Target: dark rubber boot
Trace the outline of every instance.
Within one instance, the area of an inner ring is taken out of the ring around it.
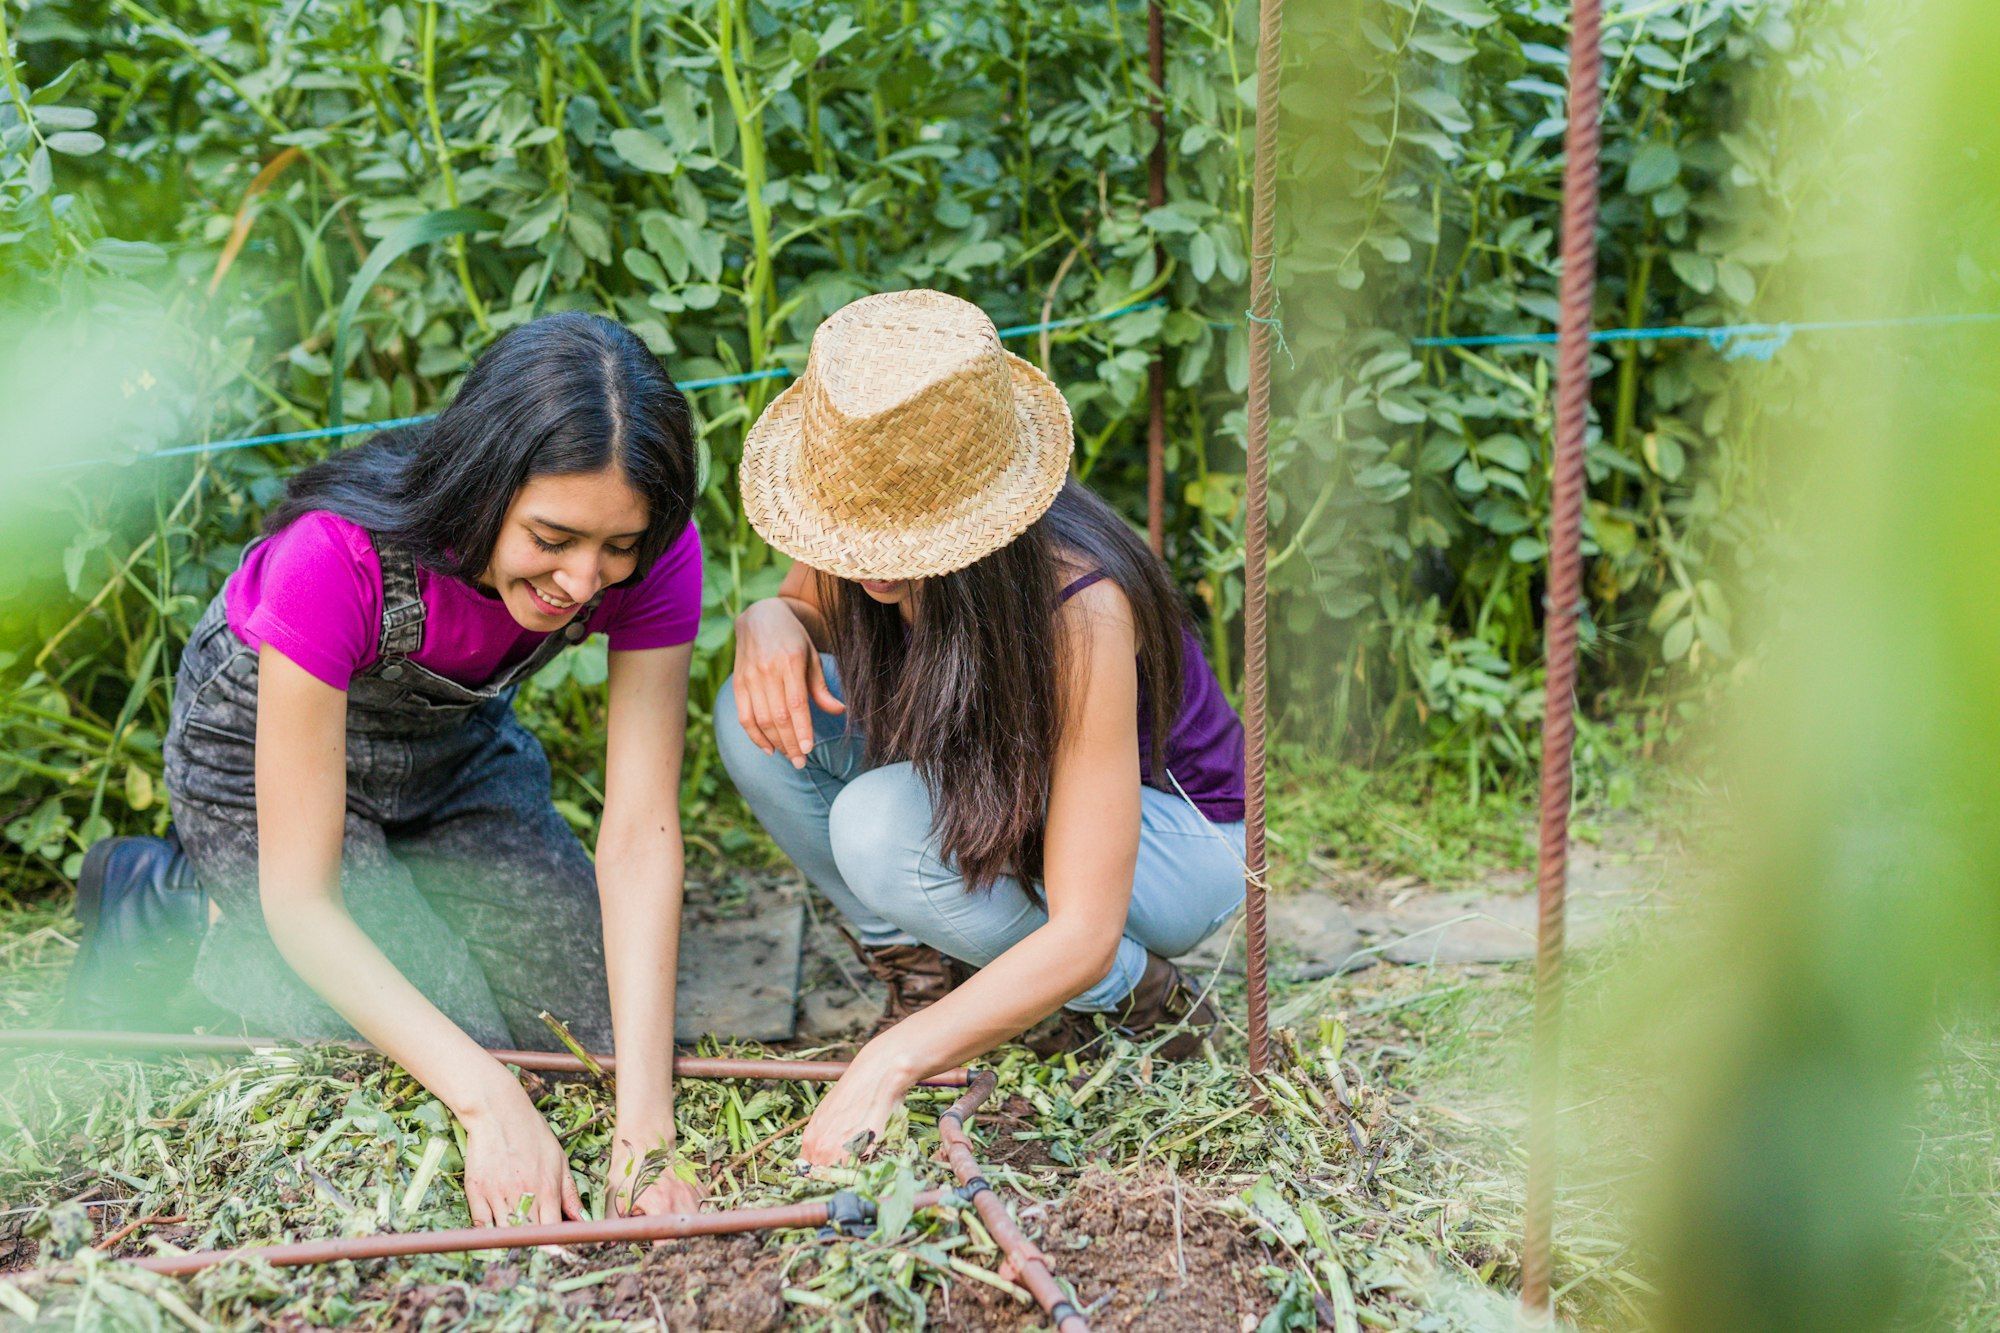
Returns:
[[[76,912],[82,926],[79,948],[70,970],[63,1020],[72,1027],[103,1030],[177,1030],[213,1013],[194,991],[191,978],[197,952],[208,925],[208,899],[171,829],[167,838],[117,837],[100,840],[87,851],[77,884]]]

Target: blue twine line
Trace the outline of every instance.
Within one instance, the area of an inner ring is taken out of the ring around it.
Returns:
[[[337,438],[419,424],[434,419],[435,413],[379,421],[265,434],[200,444],[181,445],[133,456],[149,460],[199,454],[205,454],[309,440]],[[1103,312],[998,329],[998,337],[1007,339],[1110,321],[1167,305],[1164,298],[1155,298]],[[799,373],[785,366],[684,381],[677,385],[684,393],[780,378],[793,378]],[[81,467],[125,460],[101,459],[56,465],[56,469]]]
[[[1588,337],[1592,344],[1639,341],[1705,341],[1728,359],[1771,360],[1797,333],[1947,326],[2000,321],[2000,311],[1886,318],[1696,326],[1689,325],[1593,330]],[[1471,348],[1555,345],[1560,339],[1556,332],[1413,338],[1411,345],[1422,348]]]

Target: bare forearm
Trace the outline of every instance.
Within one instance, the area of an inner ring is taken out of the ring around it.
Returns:
[[[671,1063],[673,1051],[679,934],[683,899],[683,849],[677,823],[637,836],[609,835],[599,842],[597,868],[604,919],[607,974],[618,1055],[617,1110],[620,1117],[670,1115],[672,1103]]]
[[[796,597],[781,594],[779,598],[797,617],[818,651],[823,652],[832,652],[831,633],[824,615],[816,605]]]
[[[270,932],[282,955],[300,977],[366,1039],[411,1073],[463,1121],[477,1116],[498,1096],[520,1092],[511,1075],[405,978],[338,902],[307,898],[270,917]]]
[[[883,1061],[910,1082],[975,1059],[1016,1036],[1104,978],[1118,945],[1116,933],[1103,940],[1104,932],[1067,928],[1052,922],[1031,933],[937,1003],[900,1022],[862,1052],[862,1058]]]

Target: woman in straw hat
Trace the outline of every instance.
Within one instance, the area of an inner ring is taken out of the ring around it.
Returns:
[[[715,709],[725,766],[764,826],[843,916],[870,971],[888,985],[888,1005],[872,1036],[813,1119],[803,1146],[808,1161],[835,1162],[862,1133],[879,1133],[908,1087],[933,1071],[968,1060],[1023,1032],[1045,1054],[1097,1040],[1096,1015],[1170,1059],[1195,1054],[1216,1013],[1168,958],[1191,949],[1235,912],[1243,897],[1242,729],[1207,664],[1164,566],[1106,505],[1067,475],[1073,430],[1064,397],[1036,368],[1002,350],[992,323],[974,305],[931,291],[864,297],[831,316],[815,334],[806,373],[765,411],[747,439],[741,472],[745,509],[757,532],[796,561],[776,596],[750,606],[737,621],[736,671]]]

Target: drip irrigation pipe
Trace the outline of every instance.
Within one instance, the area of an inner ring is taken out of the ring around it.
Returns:
[[[254,1258],[278,1267],[492,1249],[623,1242],[634,1243],[765,1230],[821,1227],[855,1211],[847,1204],[854,1197],[844,1192],[829,1199],[810,1203],[691,1214],[642,1215],[569,1222],[379,1234],[328,1240],[160,1255],[131,1261],[138,1267],[167,1276],[183,1276],[234,1260]],[[918,1208],[934,1207],[954,1191],[934,1190],[919,1193],[913,1201]]]
[[[989,1098],[998,1080],[991,1070],[973,1072],[966,1094],[940,1115],[939,1128],[944,1154],[961,1184],[961,1194],[973,1204],[990,1234],[1005,1253],[1019,1279],[1048,1314],[1060,1333],[1089,1333],[1089,1323],[1056,1281],[1052,1265],[1015,1222],[1004,1201],[985,1179],[964,1128],[965,1121]]]
[[[360,1041],[284,1042],[274,1038],[197,1034],[108,1032],[46,1029],[42,1030],[0,1030],[0,1048],[57,1048],[80,1051],[127,1052],[165,1051],[200,1054],[248,1054],[292,1046],[380,1054],[375,1047]],[[677,1077],[701,1079],[750,1079],[834,1082],[847,1070],[847,1062],[749,1058],[675,1056],[673,1071]],[[498,1060],[534,1073],[594,1073],[581,1057],[562,1052],[495,1049],[488,1052]],[[962,1067],[945,1070],[921,1082],[920,1086],[935,1088],[963,1088],[969,1086],[969,1072]],[[616,1071],[615,1056],[604,1054],[589,1057],[602,1071]]]
[[[168,1276],[183,1276],[234,1260],[255,1258],[274,1266],[300,1266],[334,1262],[483,1250],[600,1243],[630,1243],[776,1229],[828,1228],[853,1234],[873,1223],[876,1205],[851,1191],[840,1191],[830,1198],[809,1203],[702,1213],[637,1216],[570,1222],[399,1233],[160,1255],[130,1261],[142,1269]],[[964,1126],[993,1094],[998,1080],[991,1070],[970,1071],[965,1092],[940,1116],[939,1127],[945,1155],[961,1184],[957,1190],[924,1190],[912,1200],[916,1209],[970,1203],[1020,1279],[1062,1333],[1091,1333],[1087,1319],[1057,1283],[1051,1263],[1021,1230],[1003,1200],[985,1179]]]

